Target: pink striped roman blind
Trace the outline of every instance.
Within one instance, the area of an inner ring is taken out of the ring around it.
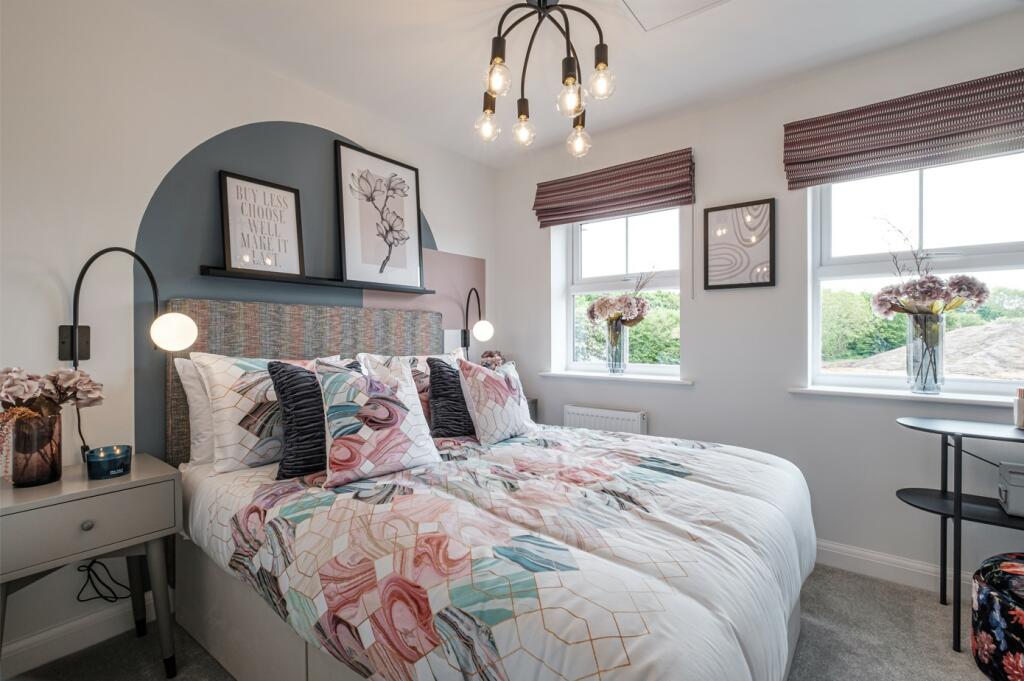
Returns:
[[[906,96],[863,107],[785,124],[784,162],[790,189],[794,189],[969,160],[1016,151],[1024,150],[1024,68]]]
[[[694,203],[694,162],[691,148],[679,150],[574,176],[538,184],[533,208],[542,228],[585,221],[607,219]]]

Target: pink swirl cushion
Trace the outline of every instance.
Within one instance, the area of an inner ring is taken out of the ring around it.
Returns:
[[[332,488],[356,481],[441,461],[417,402],[410,406],[401,400],[396,392],[379,380],[362,374],[335,361],[317,361],[315,370],[324,400],[327,447],[327,476],[323,487]],[[413,392],[412,400],[418,399]]]

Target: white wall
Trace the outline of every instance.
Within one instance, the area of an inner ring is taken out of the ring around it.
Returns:
[[[521,368],[528,393],[539,398],[542,421],[560,424],[563,404],[647,409],[654,434],[682,435],[762,449],[790,459],[802,469],[811,487],[817,531],[822,540],[883,553],[882,564],[841,562],[847,566],[933,587],[931,579],[920,579],[929,566],[910,561],[938,562],[938,520],[899,503],[893,492],[904,486],[937,486],[939,471],[939,438],[903,430],[893,422],[899,415],[922,415],[1000,421],[1010,420],[1009,410],[846,398],[797,396],[787,390],[805,383],[807,358],[808,233],[805,191],[787,191],[782,159],[783,123],[1021,67],[1024,9],[974,26],[767,85],[744,96],[612,131],[593,132],[594,148],[582,162],[574,161],[560,148],[546,150],[501,173],[496,248],[503,258],[492,262],[490,309],[498,332],[492,344],[510,354]],[[696,269],[697,289],[691,298],[685,270],[682,315],[683,375],[696,381],[692,387],[612,383],[538,376],[550,365],[550,236],[538,227],[531,209],[536,183],[692,145],[696,162],[696,252],[688,265]],[[778,201],[776,288],[703,292],[701,284],[702,218],[705,207],[775,196]],[[968,524],[965,534],[967,568],[988,554],[1021,547],[1021,535]],[[994,470],[968,460],[967,489],[994,494]],[[977,445],[997,458],[1024,457],[1024,450]],[[628,81],[621,77],[616,97],[629,97]],[[821,551],[820,560],[842,562],[834,551]],[[591,122],[600,121],[600,103],[592,105]]]
[[[0,107],[0,185],[5,200],[0,211],[0,366],[15,365],[43,373],[57,366],[57,326],[70,320],[73,283],[87,256],[108,245],[134,246],[140,219],[155,188],[171,166],[196,145],[226,129],[265,119],[299,121],[334,130],[381,153],[399,158],[421,168],[421,202],[441,250],[486,258],[489,235],[480,227],[491,222],[493,206],[484,200],[494,190],[494,171],[406,134],[379,112],[371,112],[268,70],[264,65],[194,37],[186,28],[154,19],[152,1],[3,0],[0,45],[2,100]],[[93,442],[131,442],[133,425],[131,307],[132,297],[131,261],[109,256],[91,268],[82,299],[82,319],[93,327],[93,359],[84,366],[105,384],[106,404],[84,412],[88,435]],[[18,640],[62,621],[100,610],[104,605],[79,606],[73,602],[81,577],[68,568],[11,597],[5,639],[17,649]],[[65,443],[65,461],[74,460],[78,442],[70,434]],[[64,652],[69,637],[61,637],[44,653]],[[6,659],[4,675],[15,672],[16,659]],[[73,414],[65,415],[65,433],[73,433]]]

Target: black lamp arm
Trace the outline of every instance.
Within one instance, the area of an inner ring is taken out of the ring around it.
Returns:
[[[504,37],[517,25],[525,18],[538,11],[538,7],[528,2],[522,2],[514,4],[506,9],[499,20],[497,32],[498,36]],[[519,18],[508,30],[504,30],[504,23],[511,13],[519,9],[526,9],[530,10],[524,16]]]
[[[590,20],[594,27],[598,35],[598,44],[604,44],[603,30],[595,17],[587,11],[574,5],[563,4],[558,6],[563,10],[568,10],[576,12],[584,16]]]
[[[467,295],[466,304],[464,310],[464,325],[462,331],[462,347],[467,348],[470,346],[469,313],[471,299],[474,294],[476,297],[477,311],[479,320],[483,320],[481,302],[479,292],[474,286]]]
[[[79,364],[78,336],[79,332],[79,305],[81,289],[86,272],[97,259],[110,252],[122,252],[134,258],[142,267],[150,282],[153,294],[154,316],[159,316],[159,297],[158,286],[154,274],[146,261],[134,251],[123,247],[114,246],[102,249],[91,256],[83,266],[76,281],[73,297],[73,314],[71,334],[71,357],[74,367],[77,368]]]

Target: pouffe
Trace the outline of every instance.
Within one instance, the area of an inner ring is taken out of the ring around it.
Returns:
[[[977,665],[988,678],[1000,681],[1024,681],[1024,553],[1006,553],[986,559],[974,574],[972,582],[972,625],[971,640],[972,652]]]

